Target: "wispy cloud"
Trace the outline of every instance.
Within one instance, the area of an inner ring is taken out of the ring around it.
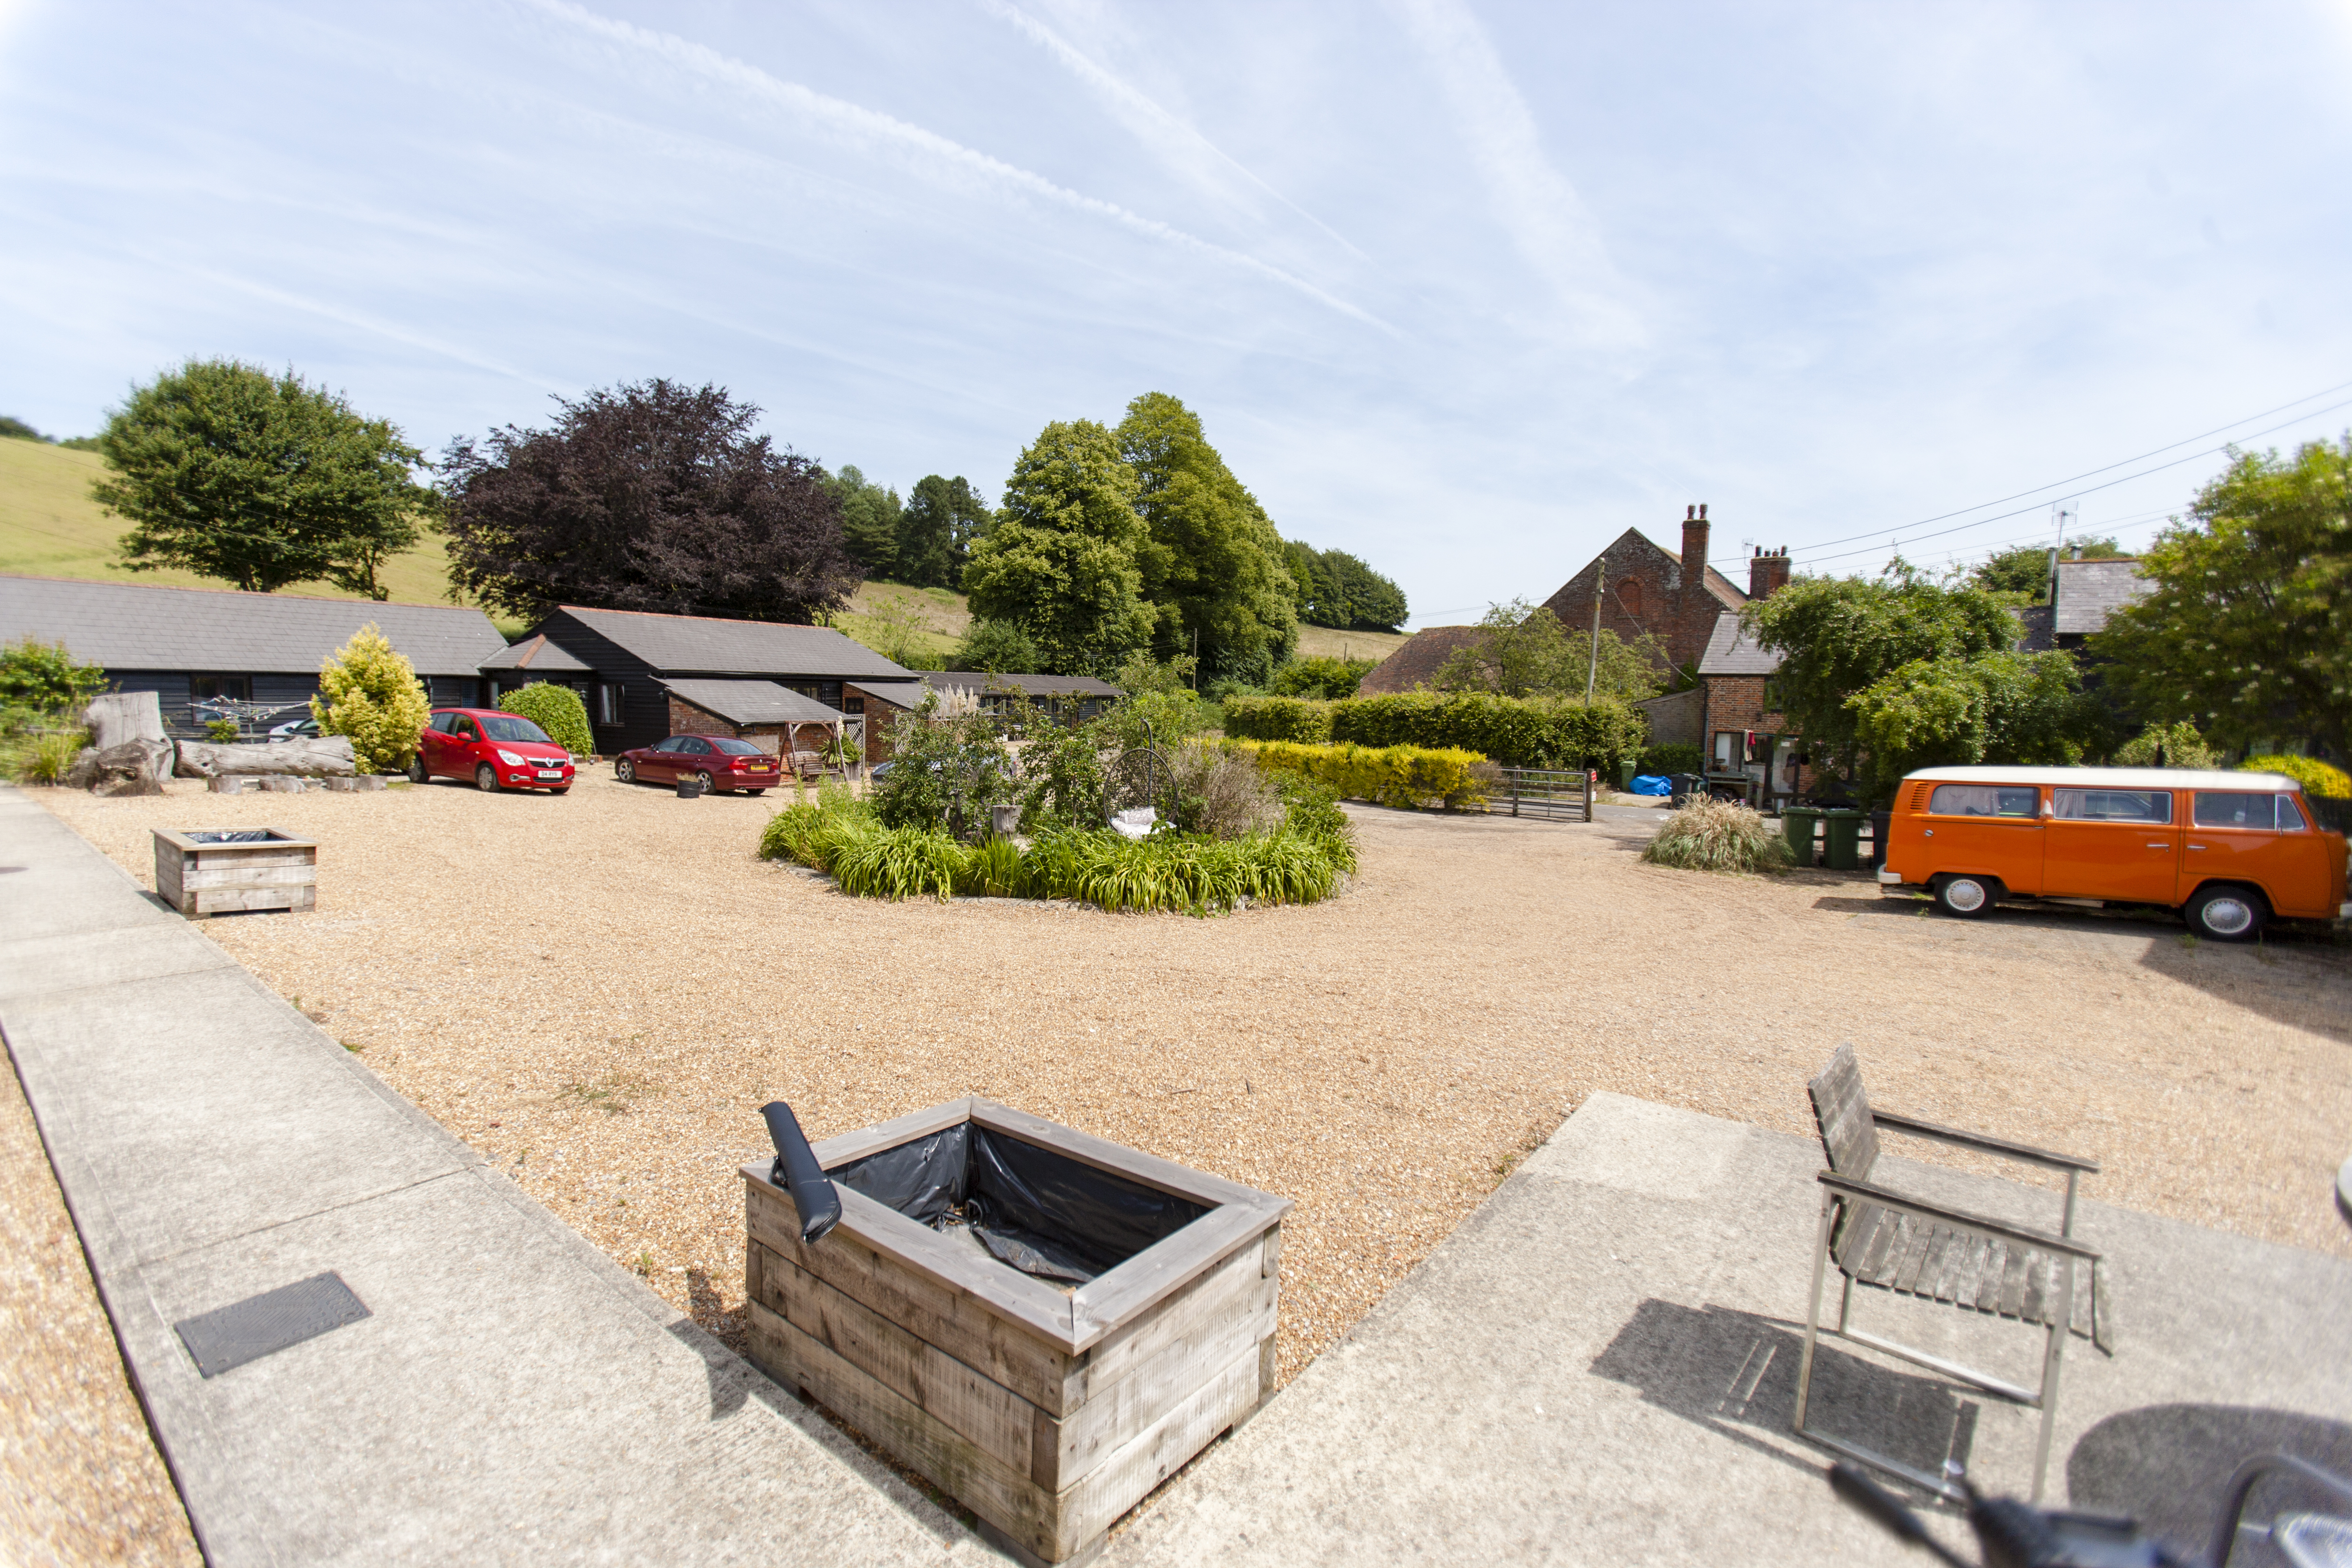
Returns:
[[[1552,165],[1533,116],[1483,28],[1462,0],[1392,0],[1410,34],[1440,83],[1465,145],[1501,223],[1527,264],[1549,283],[1558,301],[1572,314],[1580,335],[1605,346],[1633,346],[1644,336],[1623,284],[1600,239],[1597,224],[1568,180]]]
[[[1110,202],[1069,189],[1030,171],[882,112],[814,90],[684,37],[599,15],[567,0],[528,0],[540,12],[601,37],[654,55],[681,68],[784,110],[834,142],[892,160],[970,192],[1007,191],[1043,200],[1253,273],[1302,293],[1332,310],[1395,337],[1396,328],[1306,279],[1248,254],[1223,247]]]
[[[1005,0],[978,0],[983,12],[1010,25],[1040,47],[1093,92],[1103,106],[1170,170],[1199,190],[1221,201],[1234,204],[1236,182],[1293,213],[1360,259],[1364,253],[1349,240],[1218,147],[1204,135],[1129,81],[1109,70],[1038,18]],[[1254,210],[1257,202],[1244,198],[1241,204]]]

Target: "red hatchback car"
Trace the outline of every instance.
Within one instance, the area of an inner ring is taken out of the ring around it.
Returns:
[[[699,776],[710,793],[726,794],[740,789],[755,796],[782,781],[781,765],[777,757],[743,740],[722,736],[686,735],[669,737],[655,746],[626,751],[615,759],[615,774],[622,783],[675,784],[681,779]]]
[[[533,788],[563,795],[573,782],[573,759],[533,721],[516,714],[493,710],[451,709],[435,710],[428,727],[420,732],[419,749],[408,770],[411,780],[421,784],[436,776],[470,779],[483,791]]]

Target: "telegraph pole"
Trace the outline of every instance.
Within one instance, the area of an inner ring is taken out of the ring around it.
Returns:
[[[1596,582],[1586,701],[1588,710],[1593,700],[1597,678],[1598,638],[1600,635],[1602,595],[1605,592],[1606,566],[1605,557],[1596,563]]]

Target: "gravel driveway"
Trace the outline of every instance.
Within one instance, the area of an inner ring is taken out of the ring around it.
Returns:
[[[32,792],[145,883],[152,879],[149,828],[272,825],[321,840],[318,911],[215,918],[203,928],[378,1072],[678,1305],[740,1344],[742,1199],[734,1166],[763,1147],[758,1104],[788,1098],[816,1139],[972,1091],[1297,1199],[1286,1237],[1280,1367],[1286,1379],[1350,1327],[1590,1091],[1602,1089],[1810,1134],[1803,1081],[1842,1040],[1853,1040],[1881,1106],[2100,1158],[2090,1196],[2352,1258],[2330,1184],[2352,1135],[2352,950],[2326,937],[2281,939],[2261,951],[2186,943],[2179,927],[2150,920],[2010,913],[1967,924],[1880,902],[1865,873],[1731,879],[1645,867],[1635,858],[1650,819],[1631,811],[1589,826],[1357,809],[1363,868],[1353,889],[1330,904],[1198,921],[995,900],[895,906],[848,899],[752,853],[776,796],[690,801],[596,775],[561,799],[440,784],[370,794],[213,797],[183,782],[159,800]]]

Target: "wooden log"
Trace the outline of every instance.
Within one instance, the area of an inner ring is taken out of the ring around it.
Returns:
[[[85,748],[78,756],[68,776],[68,784],[107,796],[151,795],[163,794],[163,780],[170,776],[173,766],[173,747],[168,741],[132,739],[103,749]]]
[[[213,776],[208,782],[207,788],[214,793],[226,795],[239,795],[248,793],[260,782],[257,776],[248,774],[224,773]]]
[[[232,744],[184,741],[177,743],[177,770],[181,777],[212,777],[223,773],[286,776],[353,775],[357,771],[351,741],[342,735],[266,744]]]

